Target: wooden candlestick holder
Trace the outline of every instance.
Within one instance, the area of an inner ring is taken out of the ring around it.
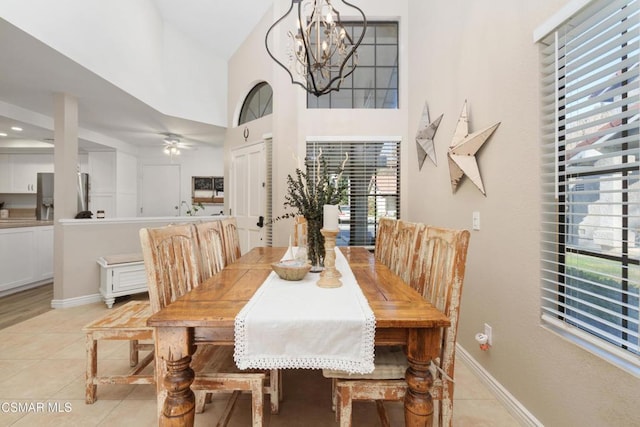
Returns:
[[[325,253],[324,264],[324,269],[320,275],[321,276],[317,282],[317,286],[325,288],[336,288],[342,286],[342,282],[340,280],[341,274],[335,267],[335,254],[336,238],[339,230],[328,230],[323,228],[320,231],[324,238]]]

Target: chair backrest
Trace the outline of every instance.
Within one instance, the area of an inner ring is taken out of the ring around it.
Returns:
[[[416,250],[422,237],[423,232],[426,227],[424,224],[398,220],[395,229],[391,246],[392,256],[388,266],[394,273],[400,277],[407,283],[411,284],[411,272],[414,264],[419,255]]]
[[[293,246],[306,246],[307,242],[307,219],[303,216],[299,215],[294,218],[294,222],[293,243],[292,241]]]
[[[467,253],[470,235],[469,230],[457,230],[427,226],[424,230],[418,244],[414,249],[418,256],[414,258],[414,263],[411,269],[410,285],[422,293],[425,298],[446,314],[452,324],[443,330],[440,358],[440,367],[449,376],[453,378],[455,349],[457,335],[460,304],[464,279]]]
[[[379,219],[376,235],[375,248],[374,255],[376,260],[389,267],[390,267],[393,255],[393,242],[395,238],[396,229],[398,221],[394,219],[384,217]]]
[[[237,221],[235,217],[222,219],[221,221],[223,230],[224,254],[225,266],[233,262],[241,256],[241,250],[237,225]]]
[[[208,221],[195,224],[197,240],[197,248],[201,259],[200,266],[200,277],[203,281],[216,274],[223,269],[225,265],[224,252],[224,243],[222,221],[216,220],[214,221]]]
[[[182,224],[155,228],[142,228],[139,232],[149,292],[149,297],[152,310],[155,313],[192,289],[198,286],[200,282],[199,269],[199,261],[196,249],[195,227],[191,224]]]

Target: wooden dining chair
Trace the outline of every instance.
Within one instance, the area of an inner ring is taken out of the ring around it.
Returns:
[[[200,276],[203,281],[216,274],[223,269],[225,265],[224,252],[224,245],[222,221],[218,220],[208,221],[195,224],[196,234],[197,239],[198,251],[200,258]]]
[[[224,254],[225,266],[232,263],[241,256],[241,250],[238,231],[237,220],[235,217],[230,217],[221,220],[223,232]]]
[[[223,224],[222,220],[213,220],[194,224],[195,228],[197,241],[197,252],[200,256],[200,272],[201,280],[203,281],[213,276],[221,271],[225,266],[224,247]],[[279,411],[279,403],[282,398],[282,378],[279,370],[275,369],[269,371],[269,377],[264,387],[264,393],[270,395],[271,413],[276,415]]]
[[[92,405],[97,399],[97,386],[109,384],[155,384],[155,375],[144,372],[145,368],[152,363],[154,358],[153,329],[146,324],[147,319],[151,314],[149,301],[130,301],[119,307],[110,309],[107,313],[84,326],[83,331],[86,336],[86,349],[85,402]],[[98,342],[108,340],[114,340],[129,341],[130,370],[125,374],[106,374],[98,375]],[[140,361],[140,351],[147,351],[146,355]]]
[[[410,277],[416,258],[419,254],[417,250],[423,232],[426,227],[424,224],[398,220],[396,225],[391,243],[392,254],[388,264],[386,264],[394,273],[403,279],[406,283],[410,283]]]
[[[392,218],[382,217],[379,220],[376,232],[375,248],[374,255],[376,260],[389,267],[391,264],[393,253],[393,244],[395,237],[398,221]]]
[[[294,218],[293,233],[293,240],[292,244],[297,247],[300,246],[306,246],[307,242],[307,220],[303,215],[299,215]]]
[[[199,258],[197,252],[195,227],[192,223],[156,228],[142,228],[139,232],[148,283],[151,308],[154,313],[171,303],[200,284]],[[198,345],[195,353],[192,358],[191,367],[195,373],[195,378],[191,386],[196,395],[196,412],[203,412],[206,392],[232,392],[218,425],[226,425],[230,418],[237,398],[242,391],[250,391],[252,396],[252,414],[253,426],[261,426],[263,417],[263,390],[267,373],[260,371],[242,371],[237,368],[233,359],[233,348],[210,345]],[[156,367],[161,362],[157,360]]]
[[[431,364],[431,373],[434,380],[429,392],[437,402],[439,426],[452,426],[455,351],[460,303],[464,278],[469,236],[468,230],[455,230],[426,226],[418,243],[418,256],[414,258],[414,262],[408,284],[417,289],[422,289],[422,295],[447,315],[452,325],[442,330],[439,355]],[[375,370],[370,374],[361,375],[329,370],[323,370],[324,377],[332,378],[334,407],[341,427],[351,426],[352,400],[375,400],[383,426],[389,426],[389,421],[383,404],[383,400],[403,400],[407,386],[404,376],[408,366],[405,349],[400,347],[377,347],[375,351]]]

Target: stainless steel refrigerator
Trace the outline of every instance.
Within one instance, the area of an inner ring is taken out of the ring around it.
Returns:
[[[37,177],[36,218],[40,220],[53,220],[54,206],[54,173],[37,173]],[[77,188],[78,212],[87,211],[88,209],[89,181],[89,176],[85,173],[78,173],[77,184]]]

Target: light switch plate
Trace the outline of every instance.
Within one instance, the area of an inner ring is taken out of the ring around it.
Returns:
[[[473,230],[480,230],[480,215],[479,211],[474,211],[472,215],[472,226]]]

